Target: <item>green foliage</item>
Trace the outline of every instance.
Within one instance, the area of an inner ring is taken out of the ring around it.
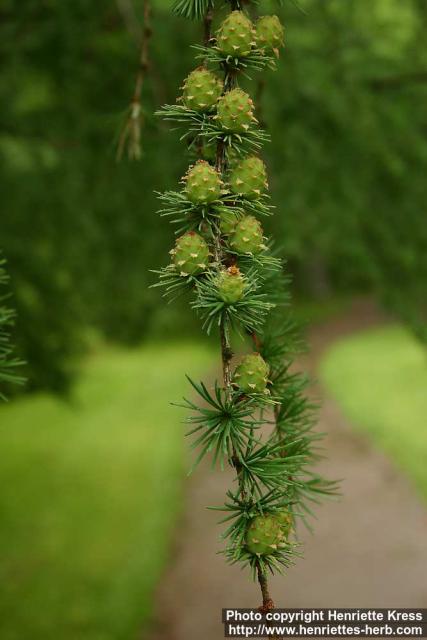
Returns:
[[[209,8],[213,4],[212,0],[175,0],[172,8],[175,13],[179,16],[194,20],[199,20],[203,18]]]
[[[242,57],[228,55],[220,50],[218,46],[214,45],[210,46],[194,45],[192,48],[199,52],[197,58],[206,61],[213,65],[224,66],[225,64],[231,69],[236,72],[242,72],[249,79],[248,71],[260,71],[264,69],[270,69],[275,70],[276,66],[274,58],[264,49],[254,48],[246,55]]]
[[[121,115],[133,85],[133,73],[138,53],[116,4],[106,1],[39,4],[31,0],[17,7],[8,1],[2,8],[0,47],[5,64],[0,83],[0,99],[4,106],[0,131],[0,179],[7,197],[0,221],[1,244],[7,258],[17,318],[15,336],[17,351],[26,362],[27,390],[36,387],[65,390],[85,345],[85,336],[95,330],[111,339],[129,343],[139,342],[151,323],[156,300],[148,285],[152,279],[148,272],[160,252],[167,249],[167,238],[150,212],[157,206],[153,189],[165,179],[173,179],[182,168],[174,140],[168,137],[159,145],[160,128],[150,114],[161,95],[176,91],[176,72],[169,63],[169,44],[172,40],[183,53],[179,61],[182,69],[189,67],[190,53],[186,47],[191,26],[183,24],[180,29],[165,19],[162,8],[153,16],[153,55],[162,71],[161,77],[144,86],[142,99],[144,110],[143,148],[150,152],[150,162],[117,164],[114,155],[114,139],[120,128]]]
[[[113,147],[132,88],[139,53],[117,4],[102,0],[42,4],[29,0],[18,7],[9,0],[2,5],[0,48],[4,62],[1,79],[0,178],[7,196],[0,222],[0,237],[8,262],[17,314],[16,341],[19,355],[27,362],[28,385],[65,389],[90,327],[114,340],[134,344],[164,316],[159,298],[147,285],[154,280],[148,271],[171,245],[166,229],[152,213],[157,206],[154,191],[174,182],[185,170],[177,139],[168,135],[151,111],[166,101],[172,116],[181,120],[193,162],[202,146],[202,157],[213,163],[212,147],[221,131],[219,124],[175,102],[181,82],[195,66],[190,44],[201,28],[182,19],[171,20],[169,3],[154,0],[150,57],[152,66],[142,91],[142,162],[116,164]],[[426,339],[425,283],[427,252],[424,183],[427,165],[424,106],[427,100],[425,32],[427,23],[425,2],[393,0],[300,0],[258,5],[267,14],[277,13],[286,27],[286,47],[276,73],[259,76],[273,66],[274,57],[255,46],[247,57],[228,61],[239,72],[245,92],[249,73],[257,83],[248,90],[258,103],[255,115],[269,131],[253,128],[246,134],[224,136],[230,162],[236,150],[258,152],[270,133],[272,143],[264,151],[273,190],[272,201],[264,199],[266,214],[274,203],[281,213],[265,223],[265,229],[285,251],[296,291],[306,297],[332,291],[339,295],[362,289],[372,290],[413,328],[420,339]],[[210,3],[205,0],[183,0],[176,3],[177,13],[201,19]],[[213,42],[211,47],[196,47],[200,65],[207,58],[211,67],[227,61]],[[206,213],[192,208],[192,228],[199,231]],[[186,330],[190,317],[184,313],[177,315],[176,330]],[[240,213],[261,216],[259,200]],[[140,6],[134,2],[137,28],[141,23]],[[215,16],[212,33],[216,33],[221,21]],[[179,51],[171,66],[171,51]],[[190,228],[183,222],[179,234]],[[174,200],[184,196],[177,189]]]
[[[274,225],[283,242],[286,255],[295,267],[298,284],[317,295],[328,289],[372,289],[421,334],[425,335],[426,313],[422,289],[427,267],[427,232],[423,178],[427,169],[427,142],[424,133],[426,120],[423,108],[427,98],[426,68],[427,58],[423,41],[427,20],[426,3],[383,0],[373,3],[368,0],[329,1],[305,0],[299,3],[306,13],[297,12],[288,2],[283,8],[289,40],[285,55],[287,61],[265,87],[263,99],[263,117],[268,122],[271,135],[270,167],[277,178],[273,199],[283,207],[283,214]]]
[[[201,450],[194,465],[195,467],[207,453],[212,453],[213,464],[219,461],[223,468],[224,461],[236,454],[243,459],[248,435],[262,423],[253,418],[255,400],[242,399],[241,394],[229,394],[216,382],[213,395],[209,392],[204,383],[197,384],[188,378],[191,385],[207,406],[198,406],[192,401],[184,399],[184,404],[177,405],[190,410],[194,413],[187,419],[187,423],[196,426],[191,428],[187,435],[197,434],[198,436],[192,444],[193,449],[200,446]]]
[[[301,555],[298,543],[286,540],[276,549],[267,555],[253,554],[246,548],[247,531],[253,519],[261,516],[279,514],[284,508],[289,510],[289,501],[284,498],[283,492],[271,491],[265,493],[254,503],[242,501],[238,494],[228,491],[226,504],[217,510],[225,511],[228,515],[221,521],[230,523],[223,536],[230,540],[230,544],[224,551],[224,555],[230,564],[240,563],[244,567],[250,567],[254,579],[259,571],[265,575],[269,572],[274,573],[281,573],[292,565],[297,557]]]
[[[271,242],[264,242],[263,229],[257,215],[273,213],[267,197],[263,192],[267,187],[267,171],[262,159],[253,156],[253,147],[259,148],[266,138],[258,129],[252,99],[239,85],[243,70],[235,61],[249,57],[253,45],[253,25],[245,13],[233,10],[224,20],[218,31],[217,44],[225,58],[206,54],[205,64],[223,72],[223,92],[214,106],[202,114],[183,105],[167,105],[157,113],[168,121],[178,123],[184,131],[181,140],[189,142],[189,148],[202,154],[206,145],[213,146],[215,166],[200,158],[188,171],[184,190],[180,193],[168,191],[160,196],[163,206],[160,213],[187,233],[178,238],[176,249],[172,250],[175,262],[161,270],[158,286],[164,287],[166,297],[189,293],[190,306],[196,310],[207,333],[217,331],[221,346],[223,376],[211,392],[205,383],[197,384],[188,378],[199,400],[185,399],[181,406],[191,411],[186,421],[190,426],[189,435],[194,437],[192,447],[198,450],[194,465],[207,455],[222,467],[227,462],[235,469],[237,488],[227,494],[228,500],[222,508],[227,514],[223,522],[231,522],[224,533],[226,558],[232,563],[239,562],[259,577],[288,567],[299,554],[298,543],[285,536],[285,524],[278,517],[288,513],[288,523],[310,514],[309,503],[336,491],[335,484],[313,474],[310,467],[319,457],[316,445],[320,435],[313,433],[313,407],[305,395],[306,379],[290,369],[297,340],[289,341],[295,332],[293,321],[283,322],[284,305],[288,302],[288,279],[283,270],[283,261],[273,249]],[[256,349],[241,358],[233,372],[231,338],[232,334],[251,335]],[[212,258],[198,265],[202,235]],[[260,426],[271,425],[268,435]]]
[[[191,304],[192,308],[198,311],[199,315],[203,321],[203,326],[209,335],[213,329],[228,323],[235,330],[243,329],[249,332],[257,330],[261,328],[268,312],[273,308],[274,304],[268,301],[262,290],[262,283],[255,271],[251,270],[245,276],[245,288],[242,297],[234,301],[225,301],[222,293],[221,286],[217,273],[207,273],[205,278],[198,280],[196,285],[197,297]]]

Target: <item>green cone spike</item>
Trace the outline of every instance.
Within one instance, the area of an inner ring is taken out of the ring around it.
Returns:
[[[232,266],[225,270],[219,274],[217,284],[220,297],[224,302],[232,304],[238,301],[243,297],[245,285],[245,280],[237,266]]]
[[[183,91],[183,101],[186,107],[199,112],[203,112],[207,111],[216,105],[218,99],[222,92],[222,83],[212,72],[202,67],[191,72],[184,82]]]
[[[271,15],[267,16],[263,16],[259,18],[256,24],[256,36],[257,46],[261,49],[275,52],[277,56],[279,48],[284,47],[284,29],[279,19],[276,15]]]
[[[268,187],[266,169],[264,162],[256,156],[249,156],[236,164],[230,172],[229,181],[230,189],[233,193],[244,196],[249,199],[256,199],[260,197],[264,190]]]
[[[209,254],[209,249],[207,244],[203,238],[195,232],[191,231],[179,237],[176,241],[175,248],[170,252],[173,257],[173,261],[177,269],[182,276],[193,275],[200,273],[205,270],[208,264]]]
[[[198,160],[189,170],[185,177],[186,185],[185,189],[188,200],[195,204],[208,204],[218,199],[221,192],[221,188],[222,184],[220,176],[214,167],[204,160]]]
[[[233,232],[230,238],[230,245],[233,250],[239,253],[247,253],[256,254],[263,250],[265,246],[263,243],[263,230],[259,221],[253,216],[245,216],[237,223]]]
[[[220,125],[224,131],[236,132],[247,132],[253,122],[256,122],[253,110],[253,101],[247,93],[240,89],[236,88],[226,93],[219,99],[217,109],[217,118]]]
[[[255,31],[251,21],[242,11],[234,11],[227,16],[221,25],[217,33],[217,45],[221,53],[227,56],[232,56],[236,58],[246,57],[250,52],[255,43]]]
[[[283,540],[283,533],[280,525],[275,517],[270,515],[261,516],[261,515],[252,519],[248,527],[246,534],[246,545],[249,552],[255,555],[269,555],[275,552]]]
[[[240,363],[235,370],[233,378],[233,383],[246,393],[265,393],[268,380],[269,370],[269,366],[257,352],[243,357]]]

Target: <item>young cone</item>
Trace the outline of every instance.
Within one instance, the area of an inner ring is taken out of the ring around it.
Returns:
[[[255,43],[255,31],[251,20],[242,12],[236,10],[229,14],[220,27],[217,33],[217,45],[220,52],[226,56],[232,56],[236,58],[242,58],[248,56]]]
[[[231,304],[237,302],[243,297],[245,285],[245,281],[244,278],[237,267],[233,265],[219,274],[217,284],[220,297],[225,302]]]
[[[278,58],[279,49],[284,46],[284,29],[279,19],[276,15],[270,15],[268,16],[263,16],[259,18],[256,24],[256,39],[258,47],[267,51],[273,51]]]
[[[268,186],[266,168],[264,163],[258,156],[248,156],[234,165],[229,176],[229,183],[230,189],[234,194],[241,195],[249,199],[255,199],[259,198]]]
[[[211,72],[203,67],[201,67],[191,72],[184,82],[183,89],[183,102],[187,108],[200,112],[208,111],[215,106],[222,92],[222,84],[218,78]]]
[[[220,125],[224,131],[228,131],[236,133],[242,133],[247,132],[252,124],[256,122],[254,115],[253,102],[249,95],[241,89],[236,88],[224,94],[219,100],[217,108],[217,118]]]
[[[275,517],[271,515],[261,515],[254,518],[249,524],[246,535],[246,545],[249,552],[256,555],[267,555],[271,554],[278,549],[283,540],[283,534],[281,526]]]
[[[213,202],[218,199],[221,193],[222,182],[219,173],[206,160],[198,160],[188,171],[184,179],[186,183],[185,189],[188,200],[194,204],[208,204]]]
[[[244,216],[236,225],[233,232],[230,237],[230,245],[232,249],[238,253],[244,254],[247,253],[255,255],[261,252],[266,247],[263,243],[263,231],[260,222],[253,216]]]
[[[179,237],[176,241],[175,248],[170,251],[173,261],[181,276],[194,275],[199,274],[207,268],[209,256],[209,249],[207,243],[200,235],[193,231],[190,231]]]
[[[233,383],[243,391],[247,393],[265,393],[268,381],[269,367],[259,353],[253,353],[243,357],[239,365],[236,367],[233,378]]]

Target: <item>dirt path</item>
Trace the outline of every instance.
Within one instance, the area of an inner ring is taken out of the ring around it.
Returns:
[[[319,429],[329,434],[325,444],[329,459],[321,464],[325,474],[333,478],[344,478],[342,485],[343,496],[340,501],[327,503],[318,508],[314,536],[304,535],[305,557],[283,577],[271,579],[271,592],[278,607],[419,607],[427,605],[427,511],[417,498],[412,487],[395,469],[392,464],[363,437],[352,430],[333,400],[320,388],[313,391],[322,397],[323,405],[320,415]],[[224,636],[220,619],[221,607],[251,607],[259,605],[258,585],[251,582],[246,574],[235,567],[229,567],[214,552],[219,548],[218,539],[217,514],[206,510],[204,506],[222,504],[224,493],[234,480],[231,472],[211,472],[207,466],[198,470],[188,483],[186,508],[171,564],[158,591],[157,604],[159,613],[150,640],[219,640]],[[303,364],[313,374],[323,350],[337,337],[385,321],[370,304],[359,302],[339,318],[313,329],[310,341],[312,348],[310,355]]]

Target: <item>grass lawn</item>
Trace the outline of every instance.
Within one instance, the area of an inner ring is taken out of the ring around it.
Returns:
[[[184,427],[179,423],[184,414],[169,404],[170,400],[179,400],[188,389],[183,373],[184,366],[197,379],[213,363],[209,347],[187,343],[164,347],[150,346],[137,351],[105,350],[88,360],[70,403],[42,395],[22,399],[0,408],[0,577],[0,639],[5,640],[127,640],[140,637],[141,628],[151,609],[152,590],[167,560],[170,540],[180,502],[183,467]]]
[[[427,497],[427,353],[405,329],[397,326],[368,331],[339,341],[327,353],[321,365],[320,375],[327,388],[331,391],[353,424],[369,433],[377,444],[390,454],[396,462],[415,482],[423,496]]]

